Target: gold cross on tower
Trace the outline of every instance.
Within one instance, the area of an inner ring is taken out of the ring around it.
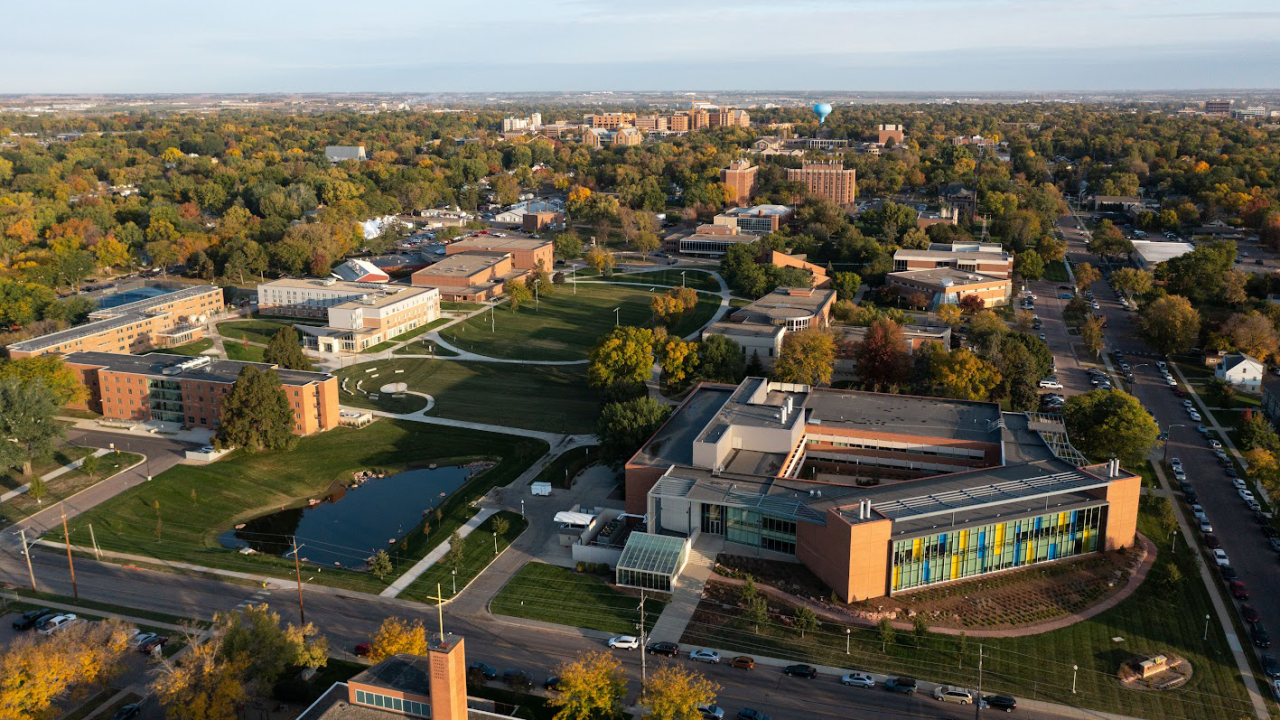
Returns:
[[[433,597],[429,596],[425,599],[436,601],[439,617],[439,631],[440,641],[443,645],[445,641],[445,636],[443,624],[443,605],[444,599],[442,596],[442,591],[441,586],[438,582],[437,589],[437,596]]]

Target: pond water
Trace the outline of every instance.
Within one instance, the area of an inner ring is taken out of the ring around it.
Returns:
[[[448,495],[463,485],[474,471],[468,467],[448,466],[432,469],[415,469],[382,478],[371,479],[356,487],[335,489],[318,504],[282,510],[249,521],[241,528],[227,531],[219,537],[220,544],[229,548],[251,548],[260,553],[284,556],[292,550],[291,541],[296,538],[302,560],[316,564],[359,569],[364,567],[366,559],[380,549],[391,549],[390,541],[401,537],[421,521],[424,514],[442,503]]]

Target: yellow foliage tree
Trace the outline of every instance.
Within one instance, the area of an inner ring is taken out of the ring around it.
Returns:
[[[797,383],[814,386],[828,384],[832,375],[836,349],[833,334],[823,329],[812,328],[787,334],[783,341],[783,346],[773,370],[773,379],[779,382]]]
[[[117,672],[128,649],[129,626],[117,620],[110,619],[95,623],[77,622],[51,636],[25,635],[10,643],[0,657],[0,718],[7,720],[42,718],[53,714],[55,702],[68,693],[108,679]]]
[[[178,148],[172,147],[168,147],[161,155],[161,159],[167,163],[175,163],[181,160],[185,156]]]
[[[963,312],[957,305],[951,304],[941,304],[936,309],[936,314],[941,322],[954,328],[962,324]]]
[[[108,235],[97,242],[93,248],[97,263],[101,267],[122,267],[128,263],[130,256],[128,247],[112,235]]]
[[[616,264],[616,260],[613,253],[599,247],[593,247],[586,255],[586,260],[590,267],[591,267],[601,274],[606,275],[610,273]]]
[[[1249,477],[1267,489],[1269,493],[1274,493],[1280,490],[1280,463],[1273,452],[1264,448],[1254,448],[1243,453],[1249,465],[1248,471]]]
[[[675,337],[668,337],[660,348],[659,360],[663,375],[663,379],[672,387],[680,387],[692,376],[698,365],[697,342],[687,342]]]
[[[371,643],[370,660],[375,663],[392,656],[404,653],[416,655],[426,655],[428,650],[427,638],[425,628],[421,620],[408,621],[400,618],[391,617],[383,621]]]
[[[984,401],[988,399],[992,390],[998,386],[1002,378],[994,366],[966,349],[960,348],[946,355],[938,362],[935,372],[938,385],[945,396],[956,399],[974,401]]]
[[[700,707],[713,704],[720,687],[704,676],[676,665],[665,665],[650,675],[642,690],[641,706],[647,709],[651,720],[695,720],[701,716]]]
[[[237,706],[247,695],[241,678],[246,670],[245,657],[241,655],[228,659],[222,651],[222,634],[204,635],[189,631],[186,636],[188,651],[183,654],[180,661],[163,660],[150,687],[170,720],[235,720]]]
[[[558,693],[548,702],[559,709],[555,720],[589,720],[600,717],[612,717],[620,713],[627,690],[627,680],[619,662],[611,655],[601,652],[590,652],[578,656],[574,661],[561,664],[558,670],[560,681]]]

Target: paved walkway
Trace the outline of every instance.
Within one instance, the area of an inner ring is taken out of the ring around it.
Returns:
[[[715,553],[708,555],[706,551],[710,544],[695,541],[690,553],[687,565],[677,580],[671,599],[649,633],[650,640],[679,642],[685,631],[701,599],[706,585],[712,574],[715,558]]]
[[[597,441],[595,436],[591,434],[568,435],[527,429],[424,415],[419,410],[413,413],[399,414],[353,406],[339,406],[343,409],[355,412],[366,412],[377,416],[422,423],[464,428],[474,430],[542,439],[551,444],[554,449],[560,445],[566,445],[565,449],[584,444],[595,444]]]
[[[419,560],[406,572],[399,577],[379,594],[383,597],[396,597],[406,589],[424,573],[446,555],[451,548],[451,543],[445,540]],[[499,512],[499,508],[484,508],[460,527],[458,531],[459,537],[465,539],[480,525],[491,517]]]
[[[140,625],[179,632],[186,632],[189,628],[176,624],[117,613],[112,611],[81,606],[77,604],[38,599],[7,592],[0,592],[0,596],[10,601],[32,604],[52,609],[69,611],[82,615],[89,615],[97,617],[113,617],[136,625]]]
[[[78,459],[69,464],[60,467],[40,477],[46,482],[54,479],[72,470],[77,469],[83,464],[84,459]],[[19,487],[4,493],[0,497],[0,503],[6,502],[11,499],[17,496],[28,492],[30,487],[30,482]],[[111,451],[104,449],[96,449],[91,455],[100,457]]]

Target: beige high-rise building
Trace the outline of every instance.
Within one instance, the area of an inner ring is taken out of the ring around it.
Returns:
[[[852,169],[844,169],[841,162],[820,163],[805,162],[800,169],[787,169],[787,181],[804,183],[810,194],[826,198],[842,206],[853,204],[856,199],[856,171]]]
[[[709,113],[708,119],[711,127],[749,127],[750,123],[749,113],[745,110],[733,108],[720,108]]]
[[[614,130],[623,127],[628,127],[636,118],[635,113],[606,113],[602,114],[591,114],[584,116],[584,123],[590,127]]]
[[[880,124],[878,130],[878,143],[882,145],[887,143],[891,138],[896,145],[904,142],[904,130],[902,124]]]
[[[740,159],[731,163],[728,167],[721,170],[721,181],[730,188],[732,196],[730,201],[733,205],[740,206],[748,204],[755,189],[758,168],[745,160]]]

